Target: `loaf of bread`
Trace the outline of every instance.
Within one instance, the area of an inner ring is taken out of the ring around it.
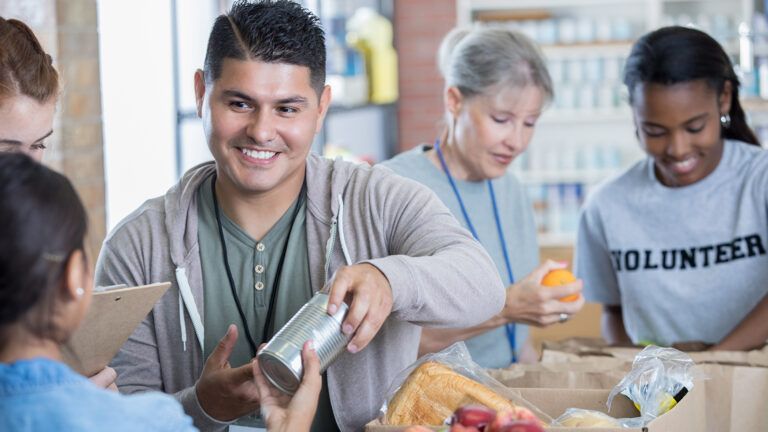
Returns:
[[[497,394],[487,387],[452,370],[448,367],[436,362],[425,362],[413,371],[389,403],[385,419],[386,423],[390,425],[441,425],[458,407],[474,404],[484,405],[497,411],[520,409],[507,399]]]

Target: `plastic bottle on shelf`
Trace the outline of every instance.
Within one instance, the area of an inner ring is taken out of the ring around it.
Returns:
[[[564,81],[564,69],[563,60],[560,58],[549,58],[547,67],[549,71],[551,79],[555,83],[560,83]]]
[[[545,186],[538,184],[527,185],[527,192],[533,208],[535,224],[536,224],[537,232],[542,233],[548,230],[546,223],[547,219],[546,196],[546,191]]]
[[[546,222],[545,227],[545,232],[552,233],[557,233],[561,232],[561,210],[560,189],[559,184],[550,184],[546,186],[546,214],[545,218]]]
[[[741,22],[738,27],[739,39],[739,63],[735,69],[740,78],[742,95],[748,97],[754,97],[758,95],[758,82],[754,65],[753,36],[750,26],[745,22]]]
[[[370,101],[377,104],[390,103],[396,101],[398,96],[397,56],[392,44],[393,40],[392,26],[389,20],[370,8],[363,7],[357,9],[347,23],[347,40],[349,44],[356,47],[363,53],[367,67],[370,93]]]
[[[586,16],[582,16],[577,19],[576,24],[576,40],[580,43],[590,43],[594,42],[595,36],[595,27],[594,23],[592,19]]]
[[[600,83],[602,79],[602,58],[596,56],[592,56],[584,59],[584,73],[587,80],[592,83]]]
[[[618,41],[630,41],[633,37],[633,27],[630,21],[625,17],[615,17],[612,24],[612,32],[613,36],[612,39]]]
[[[726,15],[720,14],[716,14],[712,16],[712,36],[718,40],[726,38],[734,33],[733,28],[730,17]]]
[[[756,66],[758,86],[758,96],[763,99],[768,99],[768,57],[762,56],[756,59]]]
[[[564,44],[574,44],[577,39],[577,27],[576,22],[573,18],[567,17],[558,19],[558,35],[559,43]]]
[[[611,26],[611,20],[606,17],[602,17],[597,19],[595,25],[595,37],[596,41],[601,42],[609,42],[613,40]]]
[[[578,104],[579,108],[583,110],[590,111],[595,109],[595,88],[592,84],[585,82],[579,87],[578,100]]]
[[[525,20],[520,23],[519,31],[524,34],[531,39],[538,42],[538,43],[542,43],[538,35],[537,22],[536,20]]]
[[[604,82],[598,87],[597,98],[597,102],[596,102],[598,109],[604,112],[611,112],[616,109],[617,105],[615,91],[615,87],[612,83],[608,82]]]
[[[580,84],[584,79],[584,68],[583,59],[578,57],[574,57],[569,60],[567,66],[567,79],[570,83],[575,84]]]
[[[556,43],[557,37],[557,31],[555,21],[551,19],[543,19],[536,22],[537,28],[538,43],[545,45],[551,45]]]
[[[576,183],[569,184],[561,184],[559,188],[561,209],[560,214],[559,227],[558,232],[566,234],[571,234],[575,233],[578,227],[578,222],[580,205],[581,185]]]
[[[327,13],[324,24],[328,30],[326,40],[327,62],[326,60],[327,82],[332,87],[333,95],[333,104],[351,106],[365,104],[368,100],[368,81],[364,59],[361,53],[355,48],[348,45],[346,41],[346,17],[341,3],[334,1],[324,1],[323,10]]]
[[[576,107],[576,90],[573,85],[567,84],[561,85],[556,94],[556,102],[559,109],[566,111],[573,111]]]
[[[758,96],[764,99],[768,98],[768,21],[765,14],[757,13],[753,18],[753,29],[754,43],[753,47],[755,58],[755,62],[754,66],[756,70]]]

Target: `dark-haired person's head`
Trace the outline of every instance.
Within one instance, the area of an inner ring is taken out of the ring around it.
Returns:
[[[10,151],[27,153],[38,161],[42,159],[46,138],[51,135],[55,108],[59,90],[58,75],[52,64],[52,58],[43,49],[31,29],[20,20],[0,18],[0,152]]]
[[[240,0],[234,3],[229,12],[218,17],[215,21],[209,37],[204,66],[206,82],[212,82],[220,77],[224,59],[256,60],[268,63],[280,63],[307,67],[310,72],[311,85],[320,97],[325,84],[326,62],[325,37],[318,18],[299,4],[290,0],[265,0],[253,2]]]
[[[216,187],[225,193],[237,193],[251,196],[276,190],[298,192],[303,181],[306,159],[315,136],[320,131],[331,97],[330,88],[325,85],[325,49],[323,32],[316,17],[297,3],[286,0],[264,0],[251,3],[242,1],[235,2],[230,12],[217,18],[211,32],[204,68],[195,73],[195,89],[198,115],[202,118],[208,146],[216,162],[217,174]]]
[[[92,288],[91,272],[83,248],[87,227],[86,212],[71,183],[62,175],[38,163],[26,155],[18,153],[0,153],[0,237],[2,244],[0,251],[0,354],[18,348],[18,344],[61,344],[69,338],[84,316],[89,305]]]
[[[759,145],[757,138],[747,124],[744,112],[739,101],[739,82],[729,57],[717,41],[702,31],[685,27],[673,26],[662,28],[644,35],[633,46],[625,65],[624,82],[628,90],[639,140],[645,151],[654,158],[657,176],[662,183],[671,187],[690,185],[706,177],[717,167],[724,149],[724,138]]]

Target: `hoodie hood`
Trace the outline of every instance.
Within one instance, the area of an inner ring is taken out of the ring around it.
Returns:
[[[187,171],[176,185],[169,189],[164,197],[165,225],[170,239],[171,257],[175,266],[184,267],[193,258],[192,254],[197,252],[197,191],[200,185],[216,172],[215,162],[210,161],[198,165]],[[330,178],[329,182],[307,182],[307,209],[317,220],[330,227],[339,210],[339,205],[347,184],[354,172],[354,166],[338,159],[329,164],[320,156],[310,152],[307,159],[306,175],[313,178]]]
[[[187,171],[176,185],[169,189],[164,197],[165,217],[165,225],[170,241],[170,253],[173,264],[177,267],[185,267],[193,257],[191,252],[197,253],[197,245],[198,241],[197,232],[198,219],[197,214],[197,190],[201,184],[216,172],[216,166],[212,160],[198,165]]]

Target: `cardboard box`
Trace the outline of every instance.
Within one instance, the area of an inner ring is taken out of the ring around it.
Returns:
[[[611,358],[600,358],[594,362],[543,364],[524,365],[520,364],[513,365],[506,369],[497,369],[487,370],[488,374],[506,386],[513,388],[557,388],[580,389],[611,389],[631,370],[631,363]]]
[[[568,363],[588,361],[594,361],[596,357],[611,357],[621,360],[631,362],[644,347],[621,347],[609,346],[603,339],[589,338],[573,338],[567,340],[555,342],[547,342],[543,344],[541,363]],[[708,351],[686,352],[697,364],[720,364],[738,366],[768,367],[768,344],[761,349],[746,352],[734,351]]]
[[[768,368],[709,364],[697,365],[697,371],[705,377],[696,384],[704,392],[706,408],[703,412],[706,417],[707,431],[716,432],[768,432]],[[516,365],[508,369],[488,371],[491,376],[503,384],[513,387],[563,388],[580,389],[602,389],[609,390],[619,382],[632,365],[617,359],[597,357],[597,362],[588,362],[559,364]]]
[[[601,325],[602,305],[593,303],[586,303],[581,311],[571,317],[568,321],[544,327],[537,327],[533,326],[529,327],[530,335],[530,341],[540,356],[545,344],[552,341],[558,341],[576,338],[597,339],[601,337]]]
[[[709,379],[703,381],[706,397],[706,411],[708,431],[717,432],[729,431],[736,432],[763,432],[768,431],[768,372],[767,368],[705,364],[700,367]]]
[[[706,431],[705,400],[703,386],[694,386],[693,390],[672,410],[649,423],[645,428],[585,428],[547,427],[546,430],[562,432],[657,432]],[[514,389],[524,398],[552,417],[557,418],[569,408],[580,408],[607,412],[606,403],[610,391],[593,389],[552,389],[531,388],[527,389]],[[614,401],[610,415],[618,418],[625,417],[634,417],[638,415],[637,411],[629,400],[623,397],[617,397]],[[365,432],[393,432],[405,430],[406,426],[392,426],[382,425],[378,420],[374,420],[365,426]],[[430,427],[438,431],[441,427]]]

